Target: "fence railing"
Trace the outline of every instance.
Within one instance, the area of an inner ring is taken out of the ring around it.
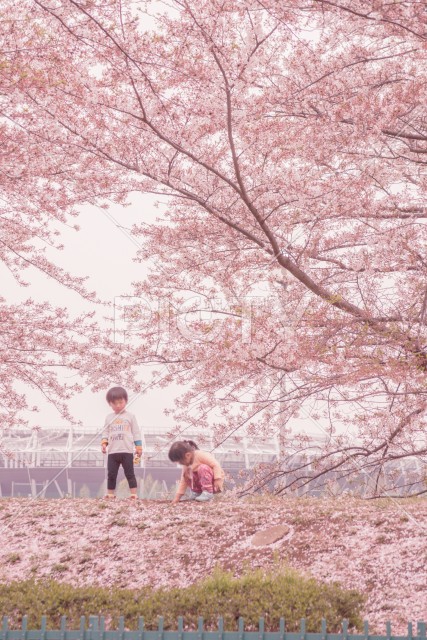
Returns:
[[[408,623],[407,634],[392,635],[391,622],[386,623],[385,635],[370,634],[368,622],[364,622],[364,630],[360,633],[348,633],[348,621],[342,621],[341,632],[328,633],[325,619],[321,623],[321,629],[319,633],[307,632],[305,619],[301,619],[299,631],[286,631],[285,620],[281,617],[278,630],[274,631],[264,631],[264,619],[260,618],[258,631],[246,631],[244,627],[244,620],[239,618],[236,631],[224,631],[223,619],[219,617],[217,630],[205,630],[203,618],[198,618],[198,628],[194,630],[185,630],[183,617],[178,617],[176,630],[164,630],[164,620],[161,616],[158,620],[158,629],[145,629],[143,617],[138,618],[138,627],[135,631],[126,629],[123,616],[119,619],[118,630],[105,630],[105,617],[89,616],[87,622],[85,615],[80,618],[80,628],[76,630],[67,630],[67,620],[65,616],[61,617],[60,630],[47,630],[47,620],[45,615],[41,619],[41,629],[28,629],[27,617],[23,616],[21,629],[9,629],[9,617],[4,617],[0,633],[0,640],[426,640],[426,622],[418,622],[415,634],[412,623]]]

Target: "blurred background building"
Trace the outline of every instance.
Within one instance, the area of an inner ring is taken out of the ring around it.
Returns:
[[[3,431],[0,452],[0,496],[83,497],[101,496],[105,492],[106,470],[106,457],[100,450],[100,432],[94,427],[75,427],[17,430]],[[168,450],[173,441],[162,428],[144,427],[144,458],[135,471],[139,481],[141,497],[161,498],[173,491],[180,476],[180,468],[168,460]],[[209,436],[200,441],[200,435],[186,433],[181,438],[196,440],[204,450],[213,452],[228,475],[237,479],[240,471],[249,470],[263,462],[274,462],[279,456],[279,446],[276,438],[265,439],[231,438],[216,448]],[[119,482],[125,479],[120,469]]]
[[[106,490],[106,467],[107,457],[100,451],[100,433],[97,427],[73,427],[69,428],[59,427],[4,430],[0,440],[0,497],[36,497],[51,498],[74,497],[102,497]],[[251,471],[260,464],[281,463],[285,473],[279,480],[272,480],[267,488],[278,490],[286,482],[291,482],[295,477],[294,471],[303,458],[301,454],[291,450],[285,451],[278,437],[260,438],[251,436],[231,437],[217,447],[209,436],[186,433],[180,437],[195,440],[205,451],[212,451],[220,462],[230,481],[227,486],[240,486],[251,477]],[[135,470],[138,481],[139,498],[166,499],[173,495],[181,472],[179,466],[169,461],[168,450],[174,440],[163,428],[146,426],[144,436],[144,457]],[[355,468],[355,474],[343,476],[332,472],[309,482],[293,484],[293,493],[297,495],[307,494],[312,496],[335,495],[346,491],[361,496],[371,494],[373,485],[378,482],[378,469],[372,468],[369,473]],[[381,469],[383,486],[393,485],[392,495],[405,495],[426,489],[425,466],[422,460],[411,457],[393,462]],[[321,443],[321,437],[310,436],[309,445],[305,447],[304,462],[308,464],[305,475],[310,475],[310,466]],[[128,487],[121,468],[118,480],[118,493],[127,494]]]

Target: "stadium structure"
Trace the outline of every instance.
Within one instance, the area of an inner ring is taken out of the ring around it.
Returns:
[[[99,427],[68,427],[21,429],[3,431],[0,452],[0,496],[83,497],[95,497],[104,493],[106,485],[106,456],[101,453]],[[179,467],[168,459],[168,450],[173,441],[162,428],[144,427],[143,447],[145,456],[135,470],[141,494],[145,492],[146,497],[159,499],[173,491],[181,472]],[[231,438],[216,448],[210,438],[203,437],[203,448],[208,451],[212,450],[228,475],[237,477],[240,470],[247,470],[262,462],[271,462],[277,459],[279,445],[276,438],[265,439]],[[182,437],[197,441],[201,436],[186,433]],[[125,480],[121,469],[118,482]]]
[[[96,427],[66,427],[3,430],[0,440],[0,497],[42,497],[46,498],[77,497],[101,497],[106,491],[106,456],[102,454],[100,447],[100,430]],[[181,472],[179,466],[169,461],[167,453],[173,440],[164,429],[153,427],[144,427],[143,445],[144,457],[135,471],[138,481],[138,496],[151,499],[160,499],[172,496]],[[261,438],[244,436],[240,437],[231,437],[217,447],[209,436],[200,441],[200,434],[191,434],[186,431],[180,438],[196,440],[206,451],[213,451],[229,478],[234,478],[239,484],[239,478],[261,463],[271,463],[286,458],[286,452],[280,452],[279,437]],[[306,493],[315,496],[325,495],[325,485],[334,486],[335,492],[352,491],[362,495],[377,477],[376,469],[371,469],[371,478],[366,472],[354,475],[347,479],[331,473],[307,484],[295,494]],[[407,458],[390,465],[387,471],[393,475],[393,485],[401,495],[425,489],[425,468],[418,458]],[[127,483],[120,469],[117,489],[127,493]],[[323,438],[311,436],[313,449],[312,456]],[[289,479],[293,472],[287,461],[285,470]],[[294,453],[290,457],[298,465],[298,454]]]

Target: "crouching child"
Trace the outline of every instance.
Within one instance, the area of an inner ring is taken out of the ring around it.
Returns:
[[[179,463],[183,467],[180,482],[175,496],[172,503],[177,504],[184,495],[187,489],[190,489],[189,499],[203,502],[211,500],[215,493],[219,493],[223,490],[224,480],[224,472],[219,463],[214,456],[207,452],[200,450],[194,442],[189,440],[175,442],[170,448],[169,453],[169,459],[173,462]]]

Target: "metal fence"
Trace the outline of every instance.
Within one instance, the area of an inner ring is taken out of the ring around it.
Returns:
[[[119,618],[118,630],[105,630],[105,617],[89,616],[88,622],[83,615],[80,620],[80,628],[76,630],[68,630],[66,616],[61,618],[60,630],[47,630],[46,615],[41,618],[41,628],[36,630],[28,629],[26,615],[22,620],[21,629],[9,629],[9,618],[4,617],[0,635],[0,640],[426,640],[426,622],[417,622],[415,634],[412,623],[408,623],[407,633],[402,635],[392,635],[391,624],[386,622],[386,635],[370,634],[368,622],[364,622],[364,629],[362,633],[348,633],[348,622],[344,620],[340,632],[331,633],[327,632],[326,620],[322,620],[320,633],[306,632],[306,621],[302,618],[299,631],[286,632],[285,620],[281,617],[279,627],[276,631],[264,631],[264,619],[260,618],[258,631],[246,631],[244,627],[244,620],[239,618],[237,631],[225,631],[222,617],[218,619],[218,630],[205,630],[203,618],[198,619],[198,628],[190,631],[185,629],[183,617],[177,618],[177,630],[164,630],[164,621],[161,616],[158,621],[158,629],[145,630],[144,619],[139,617],[137,630],[132,631],[125,628],[124,617]]]

